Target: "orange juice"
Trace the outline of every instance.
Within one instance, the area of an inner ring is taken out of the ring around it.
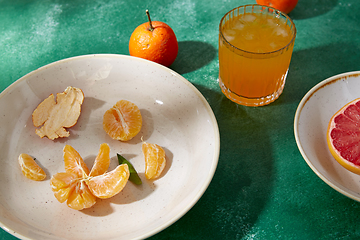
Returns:
[[[268,104],[277,99],[283,90],[292,54],[296,32],[295,26],[288,16],[274,9],[256,5],[247,5],[233,10],[226,14],[221,21],[220,25],[219,44],[219,84],[224,94],[233,101],[240,104],[250,106],[259,106]]]

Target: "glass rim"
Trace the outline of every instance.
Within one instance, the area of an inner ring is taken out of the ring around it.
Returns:
[[[248,5],[244,5],[234,8],[229,11],[221,18],[219,26],[219,33],[221,37],[228,45],[237,50],[245,53],[257,55],[263,55],[275,53],[279,52],[289,47],[295,40],[297,31],[294,23],[290,17],[288,15],[281,11],[275,8],[268,6],[256,4],[246,4]],[[228,41],[224,36],[221,30],[221,25],[226,16],[227,16],[232,12],[237,9],[244,8],[244,9],[247,7],[253,7],[251,8],[258,7],[262,7],[265,9],[270,9],[274,11],[277,15],[281,15],[285,16],[287,20],[289,20],[294,30],[293,36],[289,42],[288,44],[287,44],[283,47],[273,51],[267,52],[260,52],[262,53],[257,52],[253,52],[244,50],[235,46]]]

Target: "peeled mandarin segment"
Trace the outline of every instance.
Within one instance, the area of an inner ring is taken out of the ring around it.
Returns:
[[[133,103],[129,101],[125,100],[120,100],[110,109],[105,112],[103,119],[103,127],[105,131],[111,138],[116,140],[127,141],[131,139],[137,135],[140,131],[142,126],[142,117],[139,108]]]
[[[54,193],[54,195],[61,204],[67,200],[74,189],[78,180],[77,176],[73,173],[62,172],[56,174],[51,177],[50,184],[51,188]]]
[[[125,164],[123,164],[118,166],[113,170],[105,174],[90,178],[90,179],[87,183],[89,188],[93,195],[99,198],[106,199],[104,198],[109,198],[119,193],[125,186],[129,178],[130,174],[128,166]]]
[[[96,202],[96,198],[90,191],[87,185],[84,181],[78,181],[74,189],[69,196],[67,201],[67,205],[71,208],[77,210],[81,210],[83,209],[92,207]]]
[[[71,146],[70,145],[66,145],[63,150],[64,154],[65,171],[69,173],[74,173],[79,177],[83,177],[85,173],[86,176],[90,175],[89,174],[89,170],[85,163],[78,152]]]
[[[89,175],[91,177],[97,176],[105,173],[109,167],[110,163],[110,148],[108,144],[104,143],[100,145],[100,149],[98,154],[95,160],[95,162],[93,166]]]
[[[38,165],[32,157],[27,154],[23,153],[19,155],[18,161],[21,168],[21,170],[25,177],[32,180],[39,181],[43,180],[46,178],[46,174],[42,168]]]
[[[360,99],[356,99],[351,102],[347,104],[338,111],[330,120],[327,132],[327,141],[329,149],[334,158],[344,167],[348,170],[355,173],[360,175]]]
[[[164,169],[166,164],[166,159],[165,152],[162,147],[156,144],[154,144],[143,142],[142,147],[142,151],[144,155],[145,159],[145,175],[147,179],[154,179],[159,177]]]

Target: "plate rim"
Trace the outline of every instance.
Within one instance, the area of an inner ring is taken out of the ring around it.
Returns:
[[[308,101],[315,93],[328,85],[336,82],[348,77],[360,76],[360,71],[351,71],[332,76],[318,83],[309,90],[304,96],[301,100],[297,107],[294,119],[294,134],[297,146],[303,158],[307,164],[318,177],[322,180],[329,186],[340,193],[347,197],[356,201],[360,202],[360,195],[356,196],[340,188],[325,176],[321,174],[319,170],[314,166],[304,150],[301,145],[299,134],[299,130],[298,128],[300,116],[303,109]]]
[[[84,58],[92,59],[90,58],[118,58],[131,59],[131,61],[135,61],[146,62],[146,64],[154,65],[157,68],[159,68],[173,75],[180,80],[196,94],[201,101],[209,115],[212,125],[214,137],[214,147],[213,145],[214,152],[208,174],[202,185],[192,199],[183,210],[172,217],[171,220],[146,233],[136,237],[136,239],[142,239],[150,237],[164,230],[173,224],[189,212],[192,208],[201,198],[209,186],[215,174],[219,160],[220,154],[220,132],[216,117],[209,103],[203,95],[193,84],[180,74],[169,68],[157,63],[144,59],[122,54],[92,54],[80,55],[66,58],[55,61],[42,66],[24,75],[13,82],[0,93],[0,101],[9,92],[15,88],[19,84],[27,79],[28,77],[38,73],[45,69],[65,62],[69,62]],[[9,234],[21,239],[33,240],[30,238],[14,231],[1,221],[0,222],[0,227]]]

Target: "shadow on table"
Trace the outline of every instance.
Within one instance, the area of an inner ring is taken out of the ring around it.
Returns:
[[[217,92],[202,86],[194,84],[197,88],[203,94],[210,104],[216,116],[220,132],[220,156],[217,169],[213,179],[206,192],[195,206],[183,217],[170,228],[164,230],[164,234],[157,234],[153,239],[166,239],[166,237],[174,235],[184,237],[180,239],[240,239],[249,233],[269,200],[273,182],[273,164],[272,147],[267,133],[268,129],[264,124],[266,109],[240,106],[227,99],[221,92]]]
[[[338,0],[316,0],[318,1],[310,0],[299,0],[297,5],[295,8],[289,15],[291,18],[297,20],[311,18],[321,15],[322,15],[330,11],[338,4]]]
[[[212,61],[216,56],[216,49],[211,45],[207,43],[198,41],[181,41],[177,44],[179,44],[179,50],[178,55],[175,61],[171,66],[172,69],[180,74],[183,74],[194,71],[204,66]]]
[[[293,133],[293,118],[282,119],[286,111],[295,111],[298,103],[308,90],[319,82],[333,75],[349,71],[360,70],[358,64],[360,60],[360,47],[352,43],[343,42],[294,52],[288,78],[284,92],[275,102],[268,106],[255,108],[238,105],[225,98],[220,91],[215,91],[200,85],[194,84],[205,97],[214,111],[219,127],[221,139],[219,163],[213,179],[207,190],[195,206],[184,216],[170,227],[156,235],[151,239],[166,239],[170,236],[175,236],[179,239],[242,239],[252,232],[254,226],[270,200],[273,188],[275,172],[273,151],[270,138],[278,138],[287,131],[286,136]],[[277,131],[279,136],[270,135]]]
[[[339,42],[338,43],[302,50],[294,52],[292,58],[289,72],[283,93],[278,100],[273,103],[273,105],[288,103],[295,102],[293,101],[299,102],[306,93],[314,86],[318,83],[332,76],[343,73],[353,71],[359,71],[360,67],[358,63],[360,62],[360,47],[354,43]]]

